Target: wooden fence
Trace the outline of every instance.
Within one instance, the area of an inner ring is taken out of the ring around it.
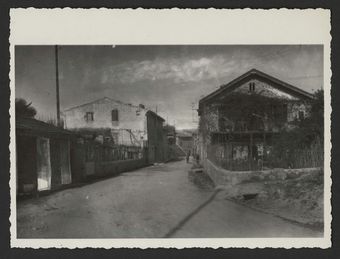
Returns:
[[[240,145],[233,143],[221,143],[209,145],[207,151],[207,158],[216,165],[227,170],[237,171],[258,170],[273,168],[300,168],[323,167],[324,155],[323,142],[317,139],[308,147],[292,150],[287,150],[287,152],[279,155],[268,146],[262,151],[262,155],[255,157],[251,155],[250,146],[244,145],[240,152],[238,149],[239,154],[235,158],[235,148],[239,149]],[[253,153],[255,153],[253,149]]]

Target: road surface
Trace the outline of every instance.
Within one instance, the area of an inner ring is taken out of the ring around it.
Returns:
[[[113,178],[103,180],[84,186],[65,190],[43,197],[19,202],[17,206],[17,232],[18,238],[161,238],[167,236],[173,238],[181,237],[190,238],[250,237],[320,237],[321,233],[289,222],[273,216],[256,211],[223,199],[223,195],[218,195],[204,207],[195,213],[192,213],[212,196],[213,190],[203,190],[192,183],[188,178],[188,174],[191,164],[187,164],[183,161],[160,164],[125,173]]]

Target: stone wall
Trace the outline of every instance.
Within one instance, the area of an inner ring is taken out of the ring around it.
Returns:
[[[260,94],[267,97],[274,98],[278,98],[288,100],[298,100],[298,98],[297,98],[292,95],[280,90],[273,86],[269,84],[256,79],[254,79],[245,83],[236,89],[235,88],[235,92],[237,92],[245,94],[251,94],[253,93]],[[251,83],[255,84],[255,88],[254,91],[250,92],[249,89],[249,83]]]
[[[299,178],[300,177],[306,175],[315,176],[319,174],[322,169],[318,168],[312,168],[290,169],[284,169],[280,168],[267,170],[257,171],[229,171],[219,167],[214,164],[214,163],[207,159],[205,165],[205,169],[207,173],[211,178],[216,186],[225,186],[234,188],[236,186],[243,184],[256,183],[256,182],[260,183],[274,181],[272,182]]]
[[[206,171],[213,181],[216,186],[222,187],[222,197],[267,213],[282,217],[317,229],[322,231],[323,227],[324,197],[323,193],[324,187],[324,176],[322,168],[284,169],[277,169],[261,171],[255,171],[235,172],[222,169],[214,165],[211,161],[207,160],[205,167]]]
[[[131,159],[127,160],[114,161],[106,162],[102,162],[96,163],[95,168],[95,177],[113,176],[125,172],[137,169],[143,167],[147,165],[146,160],[147,159]]]
[[[166,153],[165,151],[167,147],[166,135],[164,131],[163,130],[163,122],[162,118],[158,116],[158,115],[151,112],[146,113],[147,119],[147,123],[148,145],[148,159],[150,164],[163,162],[166,161]]]

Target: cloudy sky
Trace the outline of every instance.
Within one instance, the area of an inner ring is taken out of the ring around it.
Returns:
[[[155,110],[171,124],[175,123],[178,128],[193,128],[197,119],[197,113],[192,110],[192,103],[196,109],[199,99],[251,69],[255,68],[310,92],[323,87],[323,46],[300,45],[292,46],[265,46],[245,45],[233,46],[229,45],[219,46],[166,46],[162,46],[59,46],[60,91],[61,110],[107,96],[127,103],[142,104],[151,109]],[[55,63],[53,46],[17,46],[15,50],[15,97],[24,98],[31,103],[38,111],[38,118],[55,117],[56,110],[55,97]]]

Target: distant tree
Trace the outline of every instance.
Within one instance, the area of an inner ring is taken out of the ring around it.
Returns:
[[[312,104],[311,115],[311,117],[319,127],[321,133],[323,134],[324,114],[324,93],[323,89],[318,89],[314,94],[315,99],[314,100]]]
[[[314,99],[311,104],[311,109],[310,116],[307,118],[299,122],[299,128],[304,132],[310,135],[317,136],[323,138],[324,128],[324,91],[320,89],[314,92]]]
[[[323,90],[317,90],[314,94],[314,98],[311,103],[311,107],[310,116],[302,120],[294,122],[297,127],[289,131],[283,132],[276,137],[273,142],[273,158],[279,159],[281,163],[282,162],[289,164],[294,161],[296,157],[300,150],[308,149],[316,145],[317,145],[320,150],[319,155],[323,156],[323,145],[324,123],[324,94]],[[315,158],[322,162],[323,157],[320,158]]]
[[[37,112],[35,108],[30,105],[33,103],[26,103],[28,102],[24,99],[20,98],[16,98],[15,102],[15,106],[16,116],[19,117],[25,117],[34,118]]]

